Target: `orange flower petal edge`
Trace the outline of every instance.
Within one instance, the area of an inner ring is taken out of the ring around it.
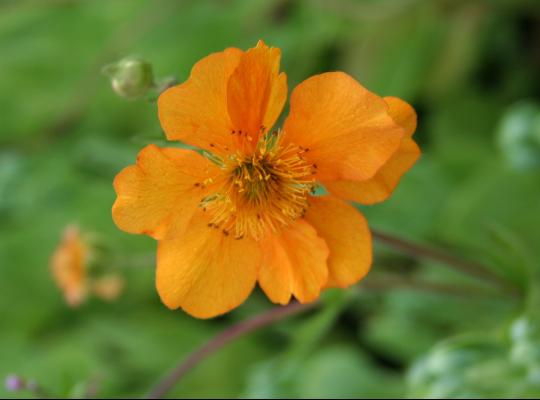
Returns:
[[[174,148],[161,149],[154,145],[149,145],[140,152],[137,158],[137,164],[126,168],[117,175],[114,181],[114,186],[118,195],[112,210],[113,218],[118,227],[127,232],[148,234],[156,239],[169,239],[177,237],[185,231],[192,216],[199,208],[200,199],[208,193],[208,189],[203,182],[219,174],[219,169],[209,161],[194,151]]]
[[[222,52],[212,54],[204,58],[193,67],[190,77],[187,81],[180,85],[169,88],[158,97],[158,112],[161,125],[169,140],[179,140],[197,147],[208,150],[232,148],[235,146],[235,138],[229,134],[234,129],[227,108],[227,82],[240,61],[243,53],[240,49],[230,48]]]
[[[245,147],[253,150],[257,144],[259,137],[271,129],[282,110],[287,97],[287,81],[285,73],[279,73],[281,53],[280,49],[268,47],[260,40],[256,47],[249,50],[240,58],[240,62],[228,81],[227,88],[227,103],[230,117],[239,140],[246,142]]]
[[[279,49],[268,47],[261,40],[256,47],[246,52],[233,48],[205,57],[194,66],[189,79],[185,83],[168,89],[158,98],[158,111],[161,124],[169,140],[180,140],[197,147],[221,154],[227,154],[236,150],[253,150],[259,137],[271,129],[285,104],[287,93],[286,75],[279,72],[281,53]]]
[[[314,76],[301,83],[293,92],[291,97],[290,114],[286,120],[284,126],[287,141],[301,145],[306,151],[305,158],[317,166],[317,179],[324,181],[347,179],[361,181],[371,178],[397,150],[405,133],[403,128],[394,121],[389,114],[387,105],[383,99],[370,92],[351,77],[341,72],[332,72]]]
[[[156,283],[158,292],[164,304],[171,309],[181,308],[193,316],[204,319],[223,314],[243,303],[255,286],[261,253],[258,244],[252,239],[235,240],[223,234],[221,230],[208,226],[201,210],[199,215],[195,215],[190,223],[191,231],[183,237],[159,242],[158,250]]]
[[[366,220],[362,214],[351,205],[339,199],[330,196],[310,197],[310,205],[305,218],[316,230],[322,239],[324,239],[331,250],[328,261],[328,278],[325,287],[339,287],[343,288],[353,285],[367,275],[371,267],[372,259],[372,239]]]
[[[244,51],[232,48],[205,57],[195,65],[187,81],[164,92],[158,99],[158,117],[169,140],[180,140],[206,151],[205,158],[191,150],[167,149],[150,146],[141,151],[136,165],[128,167],[117,176],[114,186],[118,196],[113,209],[113,217],[119,228],[131,233],[147,234],[158,240],[156,286],[163,303],[171,309],[182,309],[196,318],[211,318],[229,311],[243,303],[257,282],[272,302],[286,305],[293,297],[304,303],[316,300],[325,288],[351,286],[368,274],[372,261],[371,235],[363,215],[341,198],[372,203],[386,198],[404,173],[418,159],[419,151],[411,136],[417,126],[413,108],[398,98],[382,98],[370,92],[348,75],[338,72],[317,75],[301,83],[292,93],[289,114],[281,130],[272,129],[286,101],[287,91],[286,75],[279,71],[281,52],[260,41],[255,48]],[[332,195],[318,197],[313,195],[318,185],[325,185]]]
[[[273,302],[286,305],[293,295],[300,303],[308,303],[317,299],[328,279],[328,273],[327,260],[329,253],[328,245],[317,233],[313,226],[300,218],[289,226],[283,229],[280,235],[269,235],[262,242],[263,255],[259,277],[259,283],[262,289]]]
[[[364,204],[374,204],[388,199],[396,188],[401,178],[416,162],[420,157],[420,150],[418,146],[411,137],[416,129],[417,119],[414,109],[407,103],[400,99],[393,97],[384,98],[389,108],[389,114],[395,122],[401,126],[404,130],[405,134],[397,150],[376,173],[372,178],[365,181],[350,181],[345,180],[335,181],[326,181],[324,183],[329,192],[342,198],[355,201]]]

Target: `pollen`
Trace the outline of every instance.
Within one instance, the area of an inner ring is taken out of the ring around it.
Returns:
[[[306,150],[293,144],[284,144],[282,131],[265,134],[258,142],[255,152],[249,155],[240,153],[232,154],[220,163],[225,172],[222,181],[217,183],[218,190],[201,200],[200,206],[211,215],[210,227],[222,230],[225,236],[233,235],[237,240],[249,235],[257,240],[267,233],[277,232],[297,219],[302,217],[306,211],[308,203],[307,198],[315,186],[314,173],[316,168],[302,157]]]

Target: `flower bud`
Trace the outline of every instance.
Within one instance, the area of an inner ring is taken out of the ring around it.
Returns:
[[[109,76],[113,90],[120,96],[125,98],[132,99],[138,98],[145,95],[153,87],[154,83],[152,68],[151,64],[137,57],[127,57],[115,63],[104,67],[102,72],[106,75]]]

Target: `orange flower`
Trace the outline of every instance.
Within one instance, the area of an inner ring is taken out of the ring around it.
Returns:
[[[85,301],[90,291],[101,299],[110,301],[116,299],[120,294],[123,288],[123,279],[115,275],[107,275],[98,279],[90,279],[88,275],[90,256],[91,251],[85,240],[82,237],[80,231],[77,226],[71,225],[64,230],[61,241],[53,254],[51,261],[51,271],[54,279],[57,285],[63,293],[67,304],[72,307],[78,307]]]
[[[244,302],[257,282],[273,303],[287,304],[293,296],[302,303],[314,301],[325,287],[348,287],[367,275],[372,259],[371,237],[365,219],[347,200],[370,204],[384,200],[390,195],[401,177],[419,157],[420,151],[411,138],[416,126],[416,115],[411,106],[397,98],[381,98],[370,92],[349,76],[340,72],[325,73],[306,80],[293,91],[290,102],[290,113],[281,130],[271,130],[283,108],[287,95],[286,75],[279,72],[280,49],[267,47],[262,41],[246,52],[233,48],[207,56],[195,65],[187,81],[164,92],[158,99],[159,119],[168,139],[187,143],[203,150],[203,156],[196,151],[150,145],[142,150],[135,165],[127,167],[116,178],[114,184],[118,197],[113,207],[113,218],[120,228],[131,233],[147,234],[159,241],[157,260],[157,289],[163,302],[171,309],[181,308],[195,317],[208,318],[223,314]],[[318,185],[324,186],[331,195],[313,196]]]
[[[64,294],[65,299],[68,304],[74,307],[79,306],[84,300],[86,296],[86,266],[88,258],[88,248],[81,239],[79,229],[75,226],[68,226],[64,231],[61,242],[55,251],[51,260],[51,268],[53,276],[57,284]]]

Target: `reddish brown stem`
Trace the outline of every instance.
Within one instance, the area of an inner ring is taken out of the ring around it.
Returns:
[[[183,377],[203,360],[235,339],[251,332],[270,325],[275,322],[286,318],[292,315],[298,314],[314,307],[317,303],[307,304],[293,303],[284,307],[276,307],[266,312],[245,321],[242,321],[228,328],[203,345],[179,364],[168,374],[147,394],[146,398],[151,399],[157,399],[161,398],[169,392]]]
[[[485,266],[479,263],[466,260],[460,258],[441,250],[419,244],[376,230],[372,230],[373,239],[378,242],[397,251],[411,256],[415,258],[439,262],[456,270],[481,280],[490,282],[510,292],[517,293],[516,288],[512,287],[505,280]]]

